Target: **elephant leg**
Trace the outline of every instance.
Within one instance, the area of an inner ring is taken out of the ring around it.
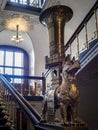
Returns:
[[[67,120],[67,106],[65,104],[61,104],[60,106],[62,119],[62,124],[66,124]]]

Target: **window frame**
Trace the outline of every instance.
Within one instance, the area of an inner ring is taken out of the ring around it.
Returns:
[[[6,74],[5,71],[6,68],[11,68],[12,70],[12,74],[7,74],[12,76],[15,75],[14,71],[15,69],[19,69],[24,72],[23,73],[23,74],[17,76],[28,76],[29,74],[29,57],[27,53],[24,49],[14,46],[2,45],[0,45],[0,51],[4,51],[4,58],[3,63],[4,61],[3,65],[0,65],[0,69],[5,69],[3,71],[4,73],[2,74]],[[5,62],[6,58],[5,60],[6,56],[5,58],[6,52],[13,52],[13,62],[14,62],[12,66],[9,66],[5,65]],[[20,66],[15,66],[15,56],[14,58],[15,54],[16,53],[22,53],[23,55],[23,66],[22,67]]]

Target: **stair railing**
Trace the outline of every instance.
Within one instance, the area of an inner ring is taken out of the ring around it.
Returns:
[[[40,125],[40,121],[41,117],[40,115],[28,102],[11,84],[3,75],[0,75],[0,93],[3,103],[5,110],[4,110],[6,118],[7,118],[7,123],[5,124],[11,128],[11,129],[15,129],[15,130],[19,129],[22,130],[22,129],[26,130],[30,130],[30,129],[34,130],[38,129],[40,130],[40,129],[44,130],[46,129],[45,127],[41,127]]]
[[[21,93],[21,95],[26,96],[39,96],[44,95],[44,89],[45,85],[44,87],[45,83],[45,77],[43,76],[27,76],[13,75],[3,74],[5,78],[6,77],[17,90],[17,91]]]
[[[98,38],[98,0],[97,0],[89,12],[85,17],[81,23],[71,37],[65,45],[65,52],[66,56],[68,54],[70,54],[72,58],[74,56],[78,59],[80,55],[80,53],[88,49],[89,45],[90,42],[97,38]]]

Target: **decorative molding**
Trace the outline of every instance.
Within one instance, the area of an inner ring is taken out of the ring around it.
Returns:
[[[13,30],[15,29],[7,28],[6,25],[6,21],[7,21],[11,22],[9,21],[13,19],[18,19],[16,18],[20,19],[20,18],[24,20],[26,23],[27,25],[28,23],[28,30],[32,30],[33,29],[33,25],[38,24],[39,24],[39,17],[34,15],[35,16],[33,16],[26,14],[17,12],[9,11],[4,11],[6,10],[0,12],[0,25],[8,29]],[[15,20],[14,22],[16,22]]]

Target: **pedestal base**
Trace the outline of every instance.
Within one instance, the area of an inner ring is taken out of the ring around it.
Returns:
[[[74,123],[70,124],[67,125],[67,124],[64,126],[60,125],[62,124],[56,123],[50,123],[52,124],[46,123],[41,123],[40,126],[42,126],[50,130],[89,130],[88,126],[85,125],[87,124],[80,124],[82,123],[78,124]]]

